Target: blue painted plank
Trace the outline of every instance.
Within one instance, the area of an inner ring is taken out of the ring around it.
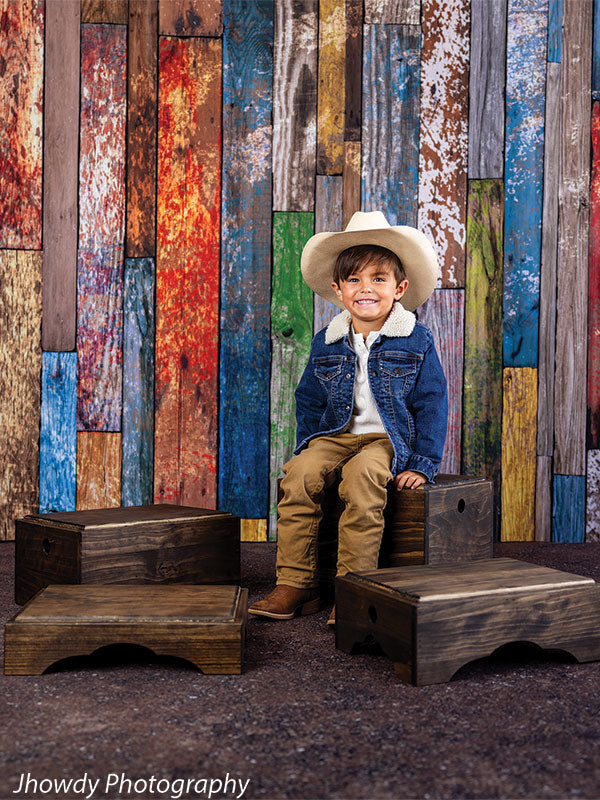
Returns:
[[[573,475],[560,475],[554,474],[552,528],[552,542],[585,542],[585,506],[586,480],[585,476]]]
[[[508,12],[506,115],[504,262],[504,305],[503,328],[504,367],[537,367],[538,349],[539,281],[540,273],[546,59],[548,16],[548,0],[510,0]]]
[[[155,291],[155,269],[154,260],[150,258],[130,258],[125,260],[124,285],[123,393],[122,440],[122,506],[153,504],[154,415],[154,349],[155,327],[154,301]]]
[[[562,32],[563,10],[563,0],[549,0],[548,45],[547,60],[550,62],[562,62]]]
[[[75,510],[76,494],[76,410],[77,388],[76,384],[77,362],[77,352],[43,352],[42,357],[42,385],[40,451],[40,513]]]
[[[383,210],[391,225],[417,225],[419,156],[420,60],[421,38],[418,26],[382,25],[365,25],[363,59],[362,187],[363,211]]]
[[[593,31],[593,52],[592,75],[592,96],[594,100],[600,100],[600,0],[594,0]]]
[[[315,209],[315,233],[338,231],[343,230],[342,213],[343,178],[339,176],[316,175]],[[339,313],[341,309],[314,293],[314,333],[325,327],[334,316]]]
[[[223,134],[220,379],[219,458],[218,507],[245,518],[267,518],[269,459],[269,404],[270,328],[272,140],[273,5],[262,1],[225,0],[223,7],[224,32],[223,43]]]

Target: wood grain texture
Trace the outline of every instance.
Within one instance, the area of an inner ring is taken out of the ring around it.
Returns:
[[[77,432],[77,489],[76,510],[94,509],[121,506],[121,433],[87,432]]]
[[[554,372],[556,325],[557,251],[559,206],[560,114],[560,68],[558,64],[549,63],[547,68],[544,158],[544,180],[539,323],[538,376],[539,381],[538,394],[537,451],[539,455],[552,456],[554,447]],[[550,508],[545,513],[550,513]]]
[[[420,25],[420,0],[365,0],[365,24],[395,24]]]
[[[317,173],[325,175],[342,174],[345,106],[345,74],[346,40],[345,0],[319,0],[318,92],[317,99]]]
[[[77,360],[75,352],[49,352],[42,354],[42,388],[40,438],[40,513],[59,511],[71,511],[75,509],[76,495],[76,407],[77,389],[76,380]]]
[[[272,8],[258,1],[250,4],[237,1],[224,4],[223,77],[223,164],[219,398],[219,507],[245,518],[266,519],[268,508],[269,448],[270,297],[272,228],[271,209],[273,19]]]
[[[222,9],[222,0],[159,0],[159,31],[161,35],[170,36],[204,36],[217,37],[223,33]]]
[[[588,321],[587,384],[587,399],[589,422],[589,445],[596,450],[600,448],[600,104],[597,100],[593,105],[591,127],[592,151],[592,170],[590,190],[589,255]]]
[[[153,259],[126,259],[124,279],[123,406],[122,435],[122,470],[121,501],[124,506],[152,504],[153,494],[154,389],[154,353],[155,319],[154,297],[155,289],[155,267]]]
[[[418,320],[429,327],[433,334],[434,344],[440,359],[447,382],[449,411],[448,416],[448,429],[442,461],[439,470],[444,473],[459,474],[461,470],[461,442],[463,410],[462,406],[464,330],[464,313],[465,295],[464,290],[434,290],[433,294],[417,311]]]
[[[316,176],[315,210],[315,233],[331,231],[339,231],[343,230],[342,217],[343,181],[342,177],[322,176]],[[325,300],[317,294],[314,294],[314,334],[326,326],[329,322],[340,310],[337,306]]]
[[[441,268],[441,279],[437,285],[445,287],[464,287],[467,184],[469,75],[469,0],[456,0],[452,4],[442,0],[423,0],[420,127],[418,227],[434,244]]]
[[[555,393],[555,439],[554,472],[563,475],[583,475],[585,471],[586,449],[586,383],[582,378],[586,374],[588,271],[590,152],[590,93],[592,34],[592,5],[570,0],[564,0],[563,33],[563,60],[561,64],[562,108],[562,129],[560,155],[560,167],[557,303]]]
[[[131,257],[153,257],[155,253],[156,181],[157,80],[157,41],[158,7],[157,0],[131,0],[129,5],[128,52],[128,80],[127,175],[126,256]]]
[[[75,349],[76,332],[77,279],[78,191],[80,48],[80,2],[63,3],[47,3],[45,15],[46,37],[45,41],[43,228],[44,237],[42,310],[42,346],[46,351],[70,351]]]
[[[318,36],[317,32],[318,0],[281,0],[275,4],[274,53],[273,162],[273,211],[312,211],[314,207],[314,180],[316,157],[317,46]]]
[[[600,26],[598,22],[600,19],[600,0],[594,0],[594,17],[593,40],[592,82],[592,96],[594,100],[600,100]]]
[[[585,503],[586,495],[586,475],[568,475],[554,474],[552,528],[552,542],[584,542],[586,537]]]
[[[160,42],[157,229],[157,288],[155,406],[155,458],[154,481],[155,502],[171,502],[210,508],[216,505],[218,334],[220,218],[221,117],[222,43],[215,39],[181,39],[163,38]]]
[[[503,269],[502,235],[503,227],[503,188],[501,179],[469,181],[466,245],[465,338],[463,404],[463,470],[466,474],[485,475],[493,479],[495,504],[494,519],[495,533],[499,532],[501,466],[502,374],[502,311]]]
[[[39,499],[39,424],[41,397],[40,384],[42,355],[40,335],[42,254],[35,252],[0,251],[0,422],[3,434],[0,440],[0,458],[2,465],[0,476],[0,539],[14,539],[14,518],[37,510]]]
[[[420,29],[416,26],[373,25],[365,27],[363,61],[362,177],[362,211],[384,210],[390,225],[417,225],[417,198],[419,179],[419,102],[420,80]]]
[[[563,0],[549,0],[548,44],[548,51],[547,56],[548,62],[560,62],[562,59],[562,34]]]
[[[344,143],[344,160],[343,175],[342,198],[342,209],[343,213],[342,224],[342,228],[346,227],[352,216],[355,212],[360,210],[361,204],[361,142],[348,141]]]
[[[502,541],[533,541],[535,537],[536,430],[535,426],[537,409],[537,370],[530,368],[504,368],[503,373],[502,461],[502,522],[501,537]]]
[[[117,431],[121,430],[122,372],[122,291],[124,247],[126,91],[126,27],[111,25],[86,25],[82,27],[81,50],[81,92],[79,199],[78,302],[77,319],[78,389],[77,419],[78,430]]]
[[[302,278],[299,265],[302,248],[314,231],[314,215],[306,213],[280,213],[274,214],[273,241],[274,260],[271,305],[271,338],[272,342],[271,375],[270,501],[269,538],[274,538],[277,515],[277,479],[280,475],[283,464],[292,456],[296,441],[295,402],[294,392],[307,363],[312,339],[313,323],[313,311],[312,292]]]
[[[506,22],[507,0],[471,0],[471,11],[469,75],[468,165],[468,177],[476,179],[502,178],[504,167],[504,150],[505,106],[504,102],[506,43]]]
[[[104,23],[127,24],[128,18],[128,0],[81,0],[81,18],[83,23]]]
[[[2,54],[0,74],[0,248],[42,249],[42,131],[44,40],[44,0],[3,0],[0,4],[0,50]]]
[[[538,363],[538,318],[543,176],[544,112],[544,95],[546,76],[547,0],[509,0],[507,31],[505,166],[504,301],[503,335],[504,365],[515,367],[536,367]]]
[[[363,5],[362,0],[346,0],[345,5],[346,34],[345,53],[345,97],[344,142],[360,142],[362,125],[362,55],[363,33]]]
[[[552,531],[552,486],[553,482],[552,469],[552,456],[538,455],[537,459],[535,509],[535,541],[551,541]]]
[[[600,542],[600,450],[595,449],[587,451],[586,503],[586,529],[585,540],[589,542]]]
[[[267,541],[267,519],[242,519],[240,527],[241,531],[240,537],[242,541]]]

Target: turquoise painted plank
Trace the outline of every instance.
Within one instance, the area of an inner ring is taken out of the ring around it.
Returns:
[[[419,160],[420,61],[421,38],[419,26],[385,25],[365,25],[364,34],[363,68],[362,175],[362,207],[364,211],[383,210],[391,225],[417,225]]]
[[[586,480],[585,476],[573,475],[554,475],[553,492],[552,542],[585,542],[585,508]]]
[[[592,76],[592,96],[594,100],[600,100],[600,0],[594,0],[593,35],[593,53]]]
[[[562,31],[563,9],[563,0],[549,0],[548,35],[548,45],[547,60],[550,62],[562,62]]]
[[[338,176],[316,175],[315,209],[315,233],[338,231],[343,229],[343,217],[342,213],[343,191],[342,177]],[[314,332],[316,333],[328,324],[331,319],[340,312],[340,308],[324,299],[317,294],[314,294]]]
[[[503,332],[504,366],[519,367],[537,367],[538,349],[539,281],[540,274],[544,127],[548,6],[547,0],[510,0],[508,10],[506,109],[504,261],[504,301]]]
[[[40,513],[75,510],[76,494],[76,411],[77,388],[76,384],[77,362],[77,352],[43,352],[42,357],[42,384],[40,450]]]
[[[218,507],[245,518],[266,518],[268,505],[269,455],[270,328],[272,145],[273,4],[260,1],[225,0],[223,7],[223,133],[220,379],[219,460]]]
[[[154,350],[155,328],[154,300],[155,294],[155,269],[154,260],[150,258],[130,258],[125,260],[124,285],[123,393],[122,440],[122,506],[153,504],[154,412]]]

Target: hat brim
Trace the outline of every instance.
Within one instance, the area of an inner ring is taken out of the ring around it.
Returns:
[[[304,279],[311,289],[322,297],[340,308],[345,308],[331,286],[335,263],[339,254],[344,250],[353,246],[370,244],[384,247],[395,253],[400,259],[408,280],[408,287],[400,301],[406,309],[412,311],[424,303],[434,290],[438,277],[438,265],[434,248],[422,232],[410,226],[390,226],[385,228],[319,233],[311,237],[304,247],[301,258],[301,268]]]

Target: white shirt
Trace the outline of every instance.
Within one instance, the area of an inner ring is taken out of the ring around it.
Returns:
[[[368,381],[367,364],[370,348],[374,341],[378,338],[380,331],[373,331],[369,333],[365,342],[362,334],[356,334],[351,326],[350,331],[350,342],[357,355],[356,373],[354,389],[354,401],[353,412],[347,432],[354,434],[375,433],[386,433],[385,429],[375,403]]]

